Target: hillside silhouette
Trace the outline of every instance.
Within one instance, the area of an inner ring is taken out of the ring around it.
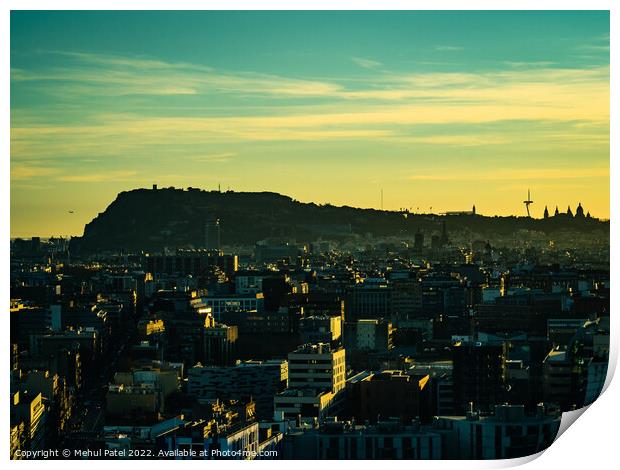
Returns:
[[[376,237],[389,236],[413,236],[418,230],[429,234],[438,232],[444,220],[450,231],[467,230],[480,235],[509,236],[519,230],[533,230],[551,235],[568,230],[609,236],[609,222],[587,217],[577,218],[564,214],[544,219],[521,217],[491,217],[467,214],[452,215],[416,214],[310,203],[302,203],[287,196],[271,192],[225,192],[194,189],[163,188],[159,189],[137,189],[119,193],[116,199],[101,213],[85,226],[83,236],[74,240],[76,247],[85,252],[106,251],[119,251],[160,250],[164,248],[199,248],[203,246],[205,221],[215,218],[220,220],[222,243],[226,245],[251,245],[266,238],[279,237],[305,242],[322,239],[343,239],[355,234],[364,236],[369,233]]]

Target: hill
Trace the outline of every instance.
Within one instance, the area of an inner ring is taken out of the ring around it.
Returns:
[[[429,234],[441,231],[441,224],[445,221],[450,231],[467,230],[481,235],[509,236],[519,230],[536,230],[550,235],[571,231],[609,236],[609,222],[586,218],[574,218],[563,215],[542,219],[522,217],[489,217],[465,214],[460,215],[404,214],[400,212],[303,203],[286,196],[270,192],[232,192],[206,191],[192,188],[186,189],[165,188],[161,189],[137,189],[120,193],[106,209],[85,226],[83,237],[74,240],[81,250],[88,252],[113,250],[134,251],[181,247],[200,247],[204,245],[205,222],[216,217],[220,220],[222,243],[228,245],[250,245],[268,237],[286,237],[300,242],[313,241],[321,237],[325,239],[341,239],[356,234],[363,235],[370,233],[376,236],[412,236],[419,230]]]

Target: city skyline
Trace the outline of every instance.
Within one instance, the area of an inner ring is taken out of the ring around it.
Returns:
[[[575,210],[579,201],[594,217],[609,218],[609,12],[12,12],[11,31],[11,236],[81,235],[84,225],[105,209],[120,191],[152,185],[211,189],[279,192],[300,201],[380,209],[412,208],[412,212],[469,210],[473,204],[484,215],[524,215],[523,198],[531,187],[533,217],[542,217],[544,207]]]

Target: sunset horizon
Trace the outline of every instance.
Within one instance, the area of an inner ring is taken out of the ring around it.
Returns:
[[[130,12],[13,12],[11,28],[11,236],[77,234],[122,191],[151,185],[206,188],[229,187],[236,191],[274,191],[305,202],[380,208],[380,191],[384,191],[384,209],[422,207],[440,211],[464,210],[473,204],[489,215],[521,215],[527,189],[533,192],[533,211],[541,216],[544,205],[564,211],[580,202],[596,217],[609,219],[609,13],[602,12]]]

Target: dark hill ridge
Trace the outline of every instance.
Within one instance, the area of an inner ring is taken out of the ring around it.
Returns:
[[[377,236],[412,235],[420,229],[428,236],[441,230],[441,222],[445,220],[450,231],[467,230],[481,234],[509,235],[521,229],[536,230],[550,234],[567,230],[609,236],[609,223],[587,218],[574,219],[564,215],[547,219],[537,219],[522,217],[488,217],[477,215],[410,215],[406,217],[400,212],[314,204],[298,202],[287,196],[269,192],[226,192],[168,188],[164,189],[138,189],[120,193],[106,209],[85,226],[84,235],[77,242],[80,249],[89,252],[105,250],[158,250],[164,247],[200,247],[204,245],[205,221],[214,218],[220,219],[222,244],[253,244],[259,240],[271,237],[288,237],[300,242],[314,241],[318,238],[341,238],[353,234],[371,233]]]

